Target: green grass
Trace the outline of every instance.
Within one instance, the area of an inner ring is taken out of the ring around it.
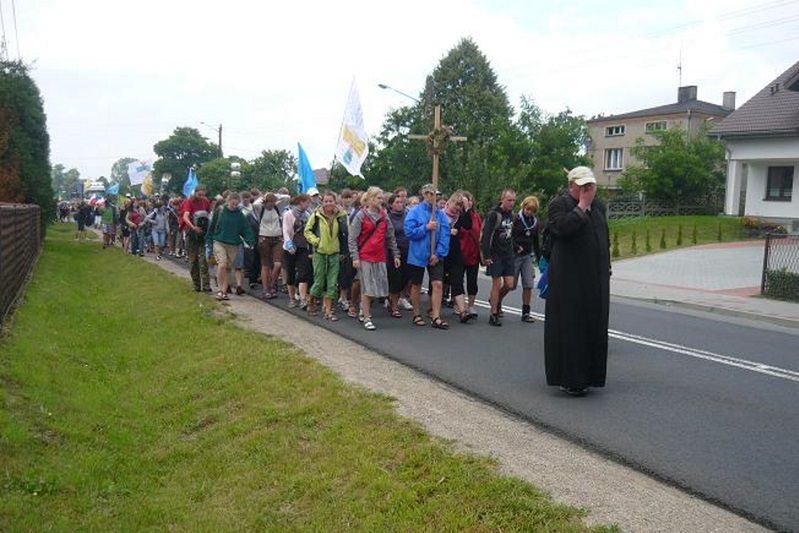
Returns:
[[[702,216],[670,216],[666,217],[647,217],[609,221],[611,244],[614,245],[614,234],[618,234],[618,256],[614,255],[615,260],[684,247],[719,242],[719,226],[722,241],[736,241],[744,239],[741,219],[736,217]],[[651,247],[651,252],[647,251],[644,240],[648,230],[649,231]],[[661,247],[661,239],[665,230],[665,248]],[[682,230],[681,245],[677,245],[681,228]],[[637,253],[633,252],[637,247]]]
[[[391,399],[344,384],[337,376],[282,341],[236,328],[208,298],[190,292],[189,284],[149,264],[93,244],[73,242],[71,227],[52,226],[42,258],[9,334],[0,341],[0,531],[277,530],[466,531],[586,531],[580,510],[556,504],[526,482],[500,475],[492,460],[453,452],[450,445],[427,435],[417,424],[397,416]]]

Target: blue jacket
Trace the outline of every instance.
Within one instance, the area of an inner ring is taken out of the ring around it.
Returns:
[[[430,231],[425,227],[431,218],[431,205],[426,202],[421,202],[407,213],[404,224],[405,235],[409,242],[408,264],[420,267],[428,266],[431,253]],[[436,234],[436,242],[435,255],[442,261],[447,255],[449,250],[450,234],[450,227],[445,213],[440,209],[436,209],[436,218],[439,224]]]

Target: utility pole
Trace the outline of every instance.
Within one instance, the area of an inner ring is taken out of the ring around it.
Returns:
[[[223,157],[222,144],[222,125],[221,123],[218,127],[218,139],[219,157]]]

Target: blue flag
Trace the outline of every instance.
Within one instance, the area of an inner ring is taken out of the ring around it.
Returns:
[[[316,178],[307,156],[300,143],[298,143],[298,151],[299,153],[298,158],[299,192],[304,193],[312,188],[316,188]]]
[[[194,169],[189,169],[188,175],[186,180],[184,183],[182,191],[184,196],[187,197],[191,196],[199,184]]]
[[[115,183],[115,184],[108,187],[105,192],[108,195],[118,195],[119,191],[120,185],[119,183]]]

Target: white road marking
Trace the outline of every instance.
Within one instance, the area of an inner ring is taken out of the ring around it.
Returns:
[[[670,352],[718,363],[792,381],[799,382],[799,372],[748,360],[681,345],[611,329],[608,332],[609,337]],[[515,307],[503,306],[503,311],[521,317],[521,309]],[[487,301],[476,300],[474,304],[482,308],[490,309],[490,305]],[[544,314],[532,312],[531,315],[542,321],[545,319]]]

